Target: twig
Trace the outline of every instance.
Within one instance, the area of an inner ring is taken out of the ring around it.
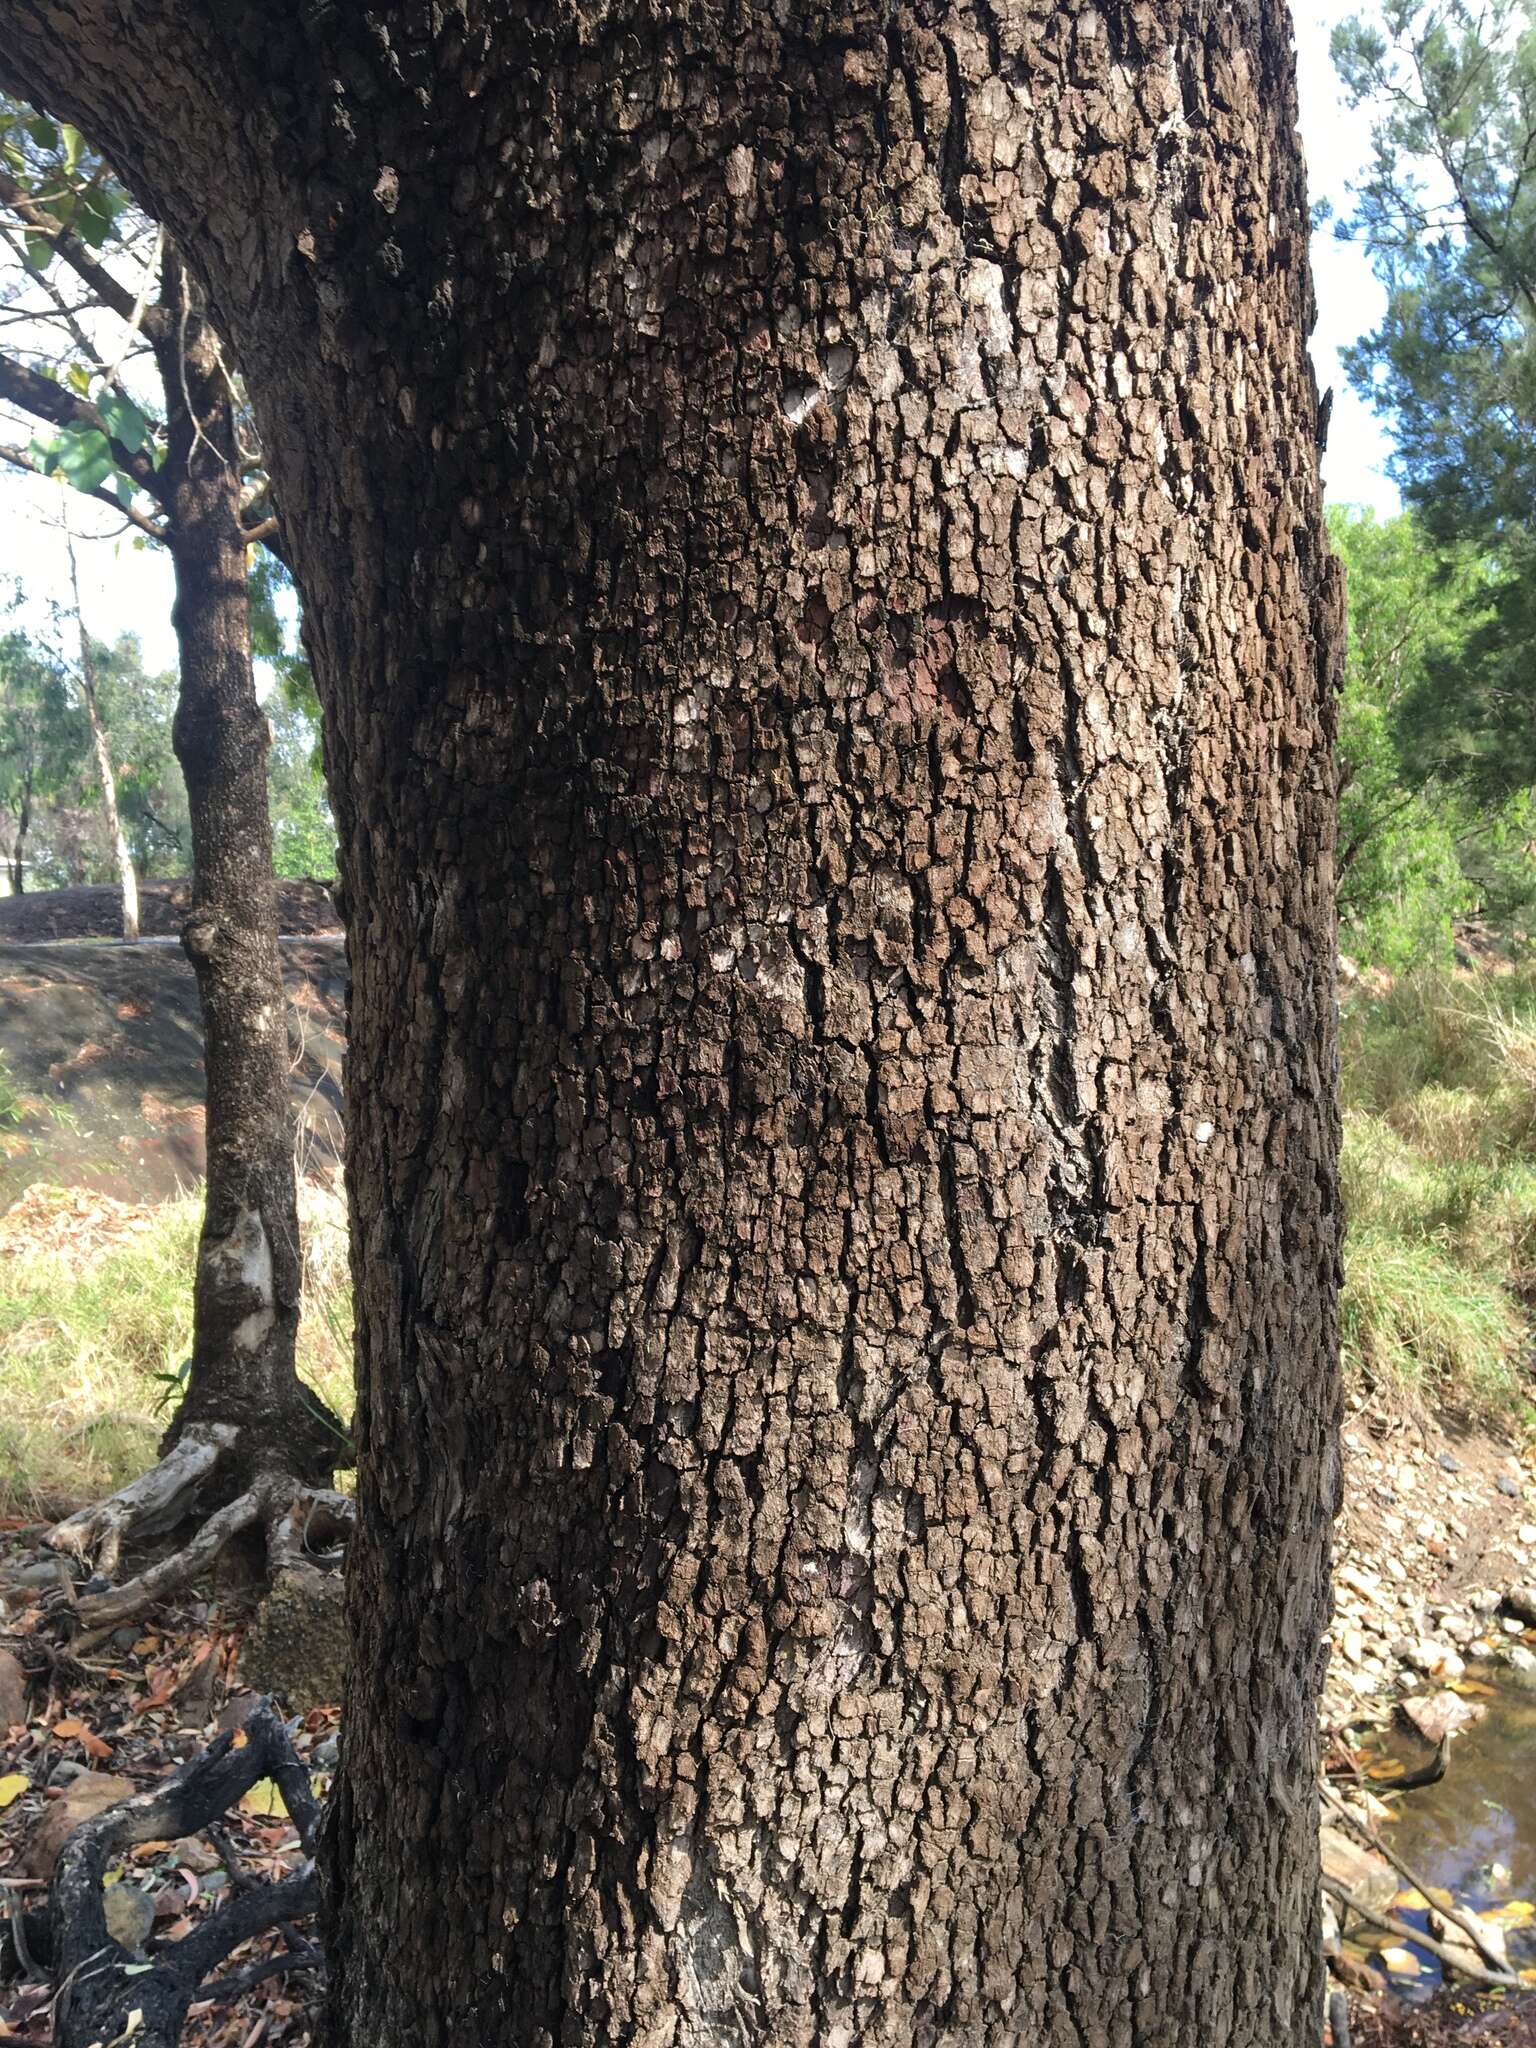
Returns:
[[[1434,1956],[1443,1966],[1469,1982],[1499,1989],[1507,1989],[1519,1981],[1512,1973],[1495,1974],[1469,1962],[1430,1936],[1391,1916],[1369,1907],[1346,1887],[1325,1874],[1322,1879],[1322,1888],[1349,1910],[1372,1925]]]
[[[1336,1991],[1329,1995],[1327,2007],[1328,2022],[1334,2048],[1353,2048],[1347,1997],[1343,1992]]]
[[[236,1998],[262,1981],[280,1974],[306,1969],[325,1970],[325,1959],[322,1950],[314,1944],[304,1944],[292,1953],[263,1960],[204,1986],[199,1997],[220,2002]]]
[[[1337,1814],[1350,1826],[1405,1879],[1409,1886],[1423,1897],[1427,1906],[1437,1911],[1461,1929],[1492,1969],[1508,1972],[1508,1963],[1491,1950],[1486,1939],[1454,1903],[1442,1907],[1431,1897],[1423,1879],[1379,1834],[1374,1827],[1324,1784],[1322,1788],[1325,1798]]]

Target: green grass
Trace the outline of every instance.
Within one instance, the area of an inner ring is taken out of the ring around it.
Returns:
[[[1345,1368],[1353,1379],[1484,1420],[1530,1420],[1531,1387],[1524,1366],[1536,1313],[1536,972],[1409,976],[1377,999],[1354,998],[1345,1015],[1343,1040],[1344,1182],[1347,1216],[1343,1321]]]
[[[191,1328],[191,1282],[201,1210],[200,1197],[190,1194],[143,1211],[102,1204],[88,1222],[49,1228],[47,1197],[32,1194],[25,1205],[37,1208],[38,1231],[13,1228],[0,1255],[0,1508],[9,1513],[51,1516],[99,1496],[147,1467],[166,1423],[164,1374],[176,1372],[189,1352]],[[305,1243],[305,1308],[299,1339],[299,1372],[344,1419],[351,1417],[351,1323],[344,1210],[338,1192],[309,1186],[301,1198]]]

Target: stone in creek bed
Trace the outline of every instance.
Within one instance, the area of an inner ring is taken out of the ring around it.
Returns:
[[[1442,1471],[1453,1474],[1461,1470],[1460,1461],[1447,1451],[1442,1451],[1437,1456],[1437,1463]]]
[[[1498,1491],[1507,1497],[1518,1499],[1523,1497],[1522,1489],[1515,1479],[1508,1475],[1502,1473],[1497,1476],[1496,1483]]]

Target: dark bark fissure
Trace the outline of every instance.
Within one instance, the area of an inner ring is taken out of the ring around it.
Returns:
[[[1320,540],[1302,190],[1284,10],[1192,0],[1115,9],[814,6],[787,29],[755,0],[714,11],[477,5],[389,18],[153,5],[130,94],[81,45],[106,0],[13,0],[23,71],[82,105],[183,235],[248,363],[322,690],[350,916],[349,1136],[362,1454],[350,1597],[356,1656],[330,1862],[335,2034],[354,2048],[607,2048],[995,2048],[1029,2039],[1089,2048],[1312,2048],[1318,2017],[1314,1699],[1335,1461],[1330,763],[1337,592]],[[205,211],[180,198],[174,158],[192,155]]]

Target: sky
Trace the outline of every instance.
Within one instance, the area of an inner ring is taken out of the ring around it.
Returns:
[[[1327,225],[1313,237],[1312,256],[1319,311],[1312,346],[1319,386],[1334,389],[1334,404],[1323,468],[1330,501],[1372,506],[1384,514],[1398,509],[1398,493],[1385,474],[1389,447],[1379,420],[1350,389],[1338,353],[1378,322],[1384,298],[1358,246],[1338,243]],[[1302,135],[1312,199],[1329,198],[1338,214],[1349,211],[1348,184],[1362,167],[1367,141],[1365,123],[1342,106],[1329,56],[1329,34],[1335,22],[1360,8],[1362,0],[1294,0]],[[107,641],[126,631],[138,633],[151,670],[175,667],[176,654],[170,614],[174,593],[170,565],[162,549],[126,537],[79,549],[83,608],[92,634]],[[0,573],[19,577],[29,600],[27,623],[38,624],[48,599],[64,600],[68,587],[64,537],[58,525],[62,487],[33,481],[11,472],[0,481]],[[111,529],[117,522],[73,493],[65,493],[76,531]]]

